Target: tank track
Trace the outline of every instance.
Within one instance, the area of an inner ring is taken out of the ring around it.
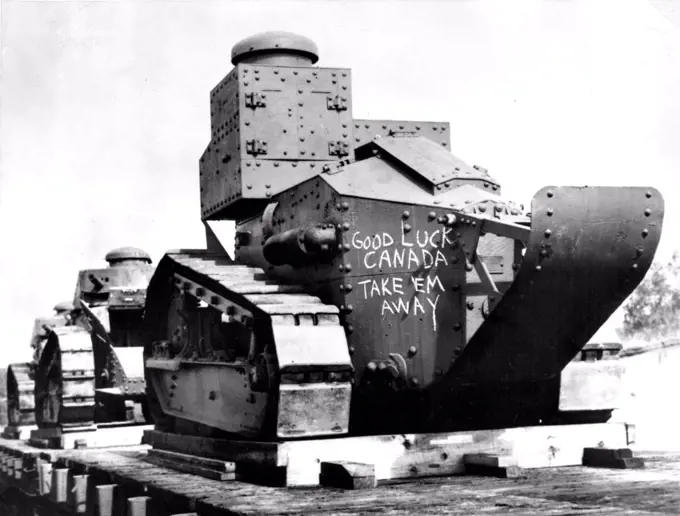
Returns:
[[[94,424],[95,395],[95,380],[94,357],[90,332],[77,326],[51,329],[47,342],[36,371],[35,393],[36,421],[38,427],[71,427],[90,426]]]
[[[310,381],[315,382],[350,381],[351,366],[346,341],[340,319],[340,310],[334,305],[324,304],[319,297],[309,294],[309,289],[299,284],[284,284],[268,277],[262,269],[234,263],[226,257],[213,254],[206,251],[183,250],[168,253],[160,263],[148,291],[147,313],[160,324],[166,320],[161,297],[161,292],[167,295],[172,291],[154,288],[156,280],[188,293],[236,321],[243,321],[249,318],[269,318],[273,333],[289,331],[290,326],[306,333],[299,339],[309,342],[326,342],[328,334],[323,330],[331,326],[339,327],[343,342],[342,349],[347,358],[341,367],[328,366],[316,357],[305,356],[304,364],[318,366],[314,372],[301,373],[294,370],[297,363],[279,363],[280,374],[292,381]],[[148,398],[155,422],[167,428],[173,418],[161,413],[156,394],[150,386],[154,383],[147,379]],[[185,349],[173,358],[191,359],[191,350]],[[343,426],[342,432],[336,429],[335,433],[345,433],[348,429]],[[292,370],[286,371],[286,365],[293,365]],[[253,434],[244,431],[243,435]]]

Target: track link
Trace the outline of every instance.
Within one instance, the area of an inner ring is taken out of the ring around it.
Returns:
[[[272,316],[272,322],[302,324],[300,318],[305,316],[316,317],[312,325],[339,324],[339,311],[336,306],[323,304],[319,298],[308,294],[304,286],[291,284],[282,284],[268,278],[262,269],[240,265],[226,264],[219,259],[206,253],[202,256],[197,254],[185,254],[167,255],[175,264],[175,284],[188,291],[206,303],[221,310],[231,307],[229,313],[237,309],[249,312],[251,316],[260,312]]]

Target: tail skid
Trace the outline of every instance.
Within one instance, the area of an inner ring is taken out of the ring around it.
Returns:
[[[445,386],[542,381],[556,377],[641,281],[651,264],[660,239],[664,209],[663,198],[659,192],[651,188],[575,187],[546,187],[537,193],[532,202],[531,231],[522,265],[514,282],[466,346],[465,350],[442,381]]]

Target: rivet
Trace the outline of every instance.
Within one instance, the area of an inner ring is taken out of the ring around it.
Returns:
[[[418,386],[420,383],[418,379],[419,378],[412,378],[411,380],[411,384],[414,386]]]
[[[646,192],[646,196],[647,198],[651,198],[652,195],[651,192],[647,191],[649,192]]]
[[[643,252],[644,252],[644,248],[642,247],[638,247],[636,250],[636,254],[638,257],[642,256]]]
[[[541,265],[537,265],[535,268],[536,271],[538,271],[542,270],[542,266]]]
[[[638,268],[638,264],[637,263],[633,263],[635,264],[632,264],[631,269],[635,270],[636,269]]]
[[[460,289],[460,285],[456,284],[452,285],[452,290],[454,291],[458,291]]]
[[[345,201],[346,202],[343,202],[341,207],[342,207],[343,210],[348,210],[349,208],[349,203]]]
[[[473,270],[473,266],[471,264],[467,263],[466,262],[465,269],[467,272],[471,272]]]
[[[348,349],[349,354],[352,355],[354,354],[355,350],[354,346],[349,346]]]
[[[272,193],[268,191],[266,193],[266,197],[271,197]]]
[[[375,371],[377,368],[377,364],[374,362],[372,361],[367,364],[367,369],[370,371]]]
[[[344,251],[348,251],[350,250],[350,246],[349,243],[344,243],[343,246]]]
[[[349,272],[353,269],[352,268],[351,264],[347,263],[349,264],[345,264],[345,271]]]
[[[402,216],[404,219],[408,219],[410,216],[410,212],[407,210],[405,210],[402,215]]]
[[[433,211],[428,214],[428,219],[430,220],[434,220],[436,217],[436,213]]]
[[[252,185],[250,184],[248,184],[247,187],[247,189],[252,189]]]
[[[550,208],[547,210],[547,214],[548,216],[552,216],[554,212],[552,208]]]
[[[461,324],[459,323],[455,323],[453,326],[454,331],[460,331],[461,329]]]
[[[410,224],[404,224],[403,229],[404,233],[410,232],[412,228]]]
[[[355,330],[354,329],[352,324],[348,324],[346,327],[346,331],[347,333],[351,333]]]
[[[649,232],[649,230],[647,229],[643,229],[641,235],[642,233],[642,237],[645,238],[648,236]]]
[[[351,284],[345,284],[344,286],[344,290],[348,292],[351,292],[353,288]]]
[[[646,208],[644,212],[645,216],[650,216],[651,214],[651,210]]]
[[[554,194],[553,193],[552,191],[548,191],[547,193],[547,197],[550,198],[552,198]]]
[[[417,348],[414,346],[410,346],[408,352],[410,356],[412,356],[416,355],[417,351]]]
[[[340,210],[341,209],[341,205],[342,204],[338,203],[336,205],[336,210]]]
[[[481,205],[478,207],[480,212],[482,212],[482,213],[486,211],[486,207],[485,205]]]
[[[267,188],[271,188],[271,184],[266,184],[265,187]]]
[[[350,229],[350,224],[346,222],[342,224],[342,229],[346,231]]]
[[[341,272],[345,271],[344,270],[344,266],[345,265],[341,264],[338,266],[338,270]]]
[[[468,310],[470,310],[474,309],[474,303],[471,301],[467,301],[466,305]]]

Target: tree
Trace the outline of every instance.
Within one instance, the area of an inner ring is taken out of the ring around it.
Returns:
[[[644,279],[627,300],[623,307],[624,315],[623,326],[616,331],[620,338],[633,338],[646,340],[663,338],[677,335],[680,331],[680,253],[674,251],[671,260],[666,263],[654,262]]]

